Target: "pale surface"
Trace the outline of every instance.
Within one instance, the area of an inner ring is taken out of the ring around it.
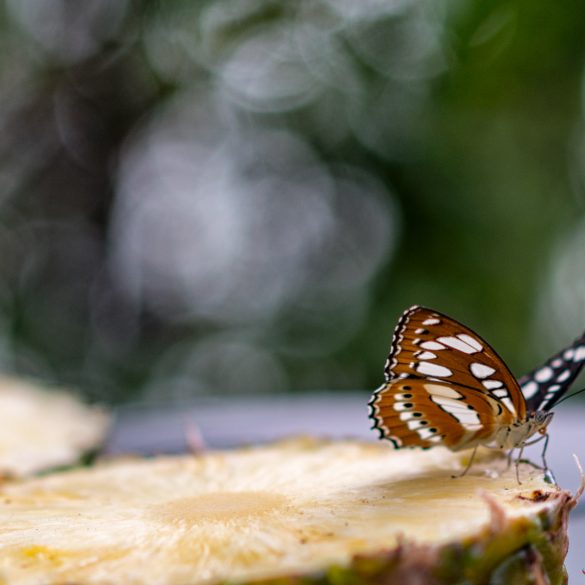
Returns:
[[[86,406],[73,396],[65,392],[42,388],[25,381],[14,378],[0,377],[0,475],[21,476],[45,469],[75,463],[83,453],[95,448],[102,442],[108,423],[108,417],[100,410]]]
[[[522,467],[523,486],[518,486],[512,472],[498,477],[485,471],[502,467],[502,461],[479,464],[468,477],[453,480],[450,475],[460,468],[460,457],[440,448],[429,451],[392,451],[387,445],[346,442],[316,444],[310,441],[292,441],[285,444],[221,454],[109,464],[96,469],[70,472],[0,487],[0,583],[138,583],[177,584],[246,579],[308,570],[334,563],[346,564],[356,552],[374,552],[394,545],[399,534],[421,542],[448,542],[479,531],[489,520],[489,507],[478,491],[483,490],[498,499],[510,514],[530,514],[552,504],[524,502],[516,497],[520,492],[529,493],[535,489],[552,490],[532,468]]]
[[[212,447],[232,447],[247,443],[265,442],[292,435],[305,434],[321,437],[357,437],[378,442],[377,434],[370,429],[371,423],[367,416],[367,403],[371,392],[337,393],[324,392],[289,396],[235,397],[197,400],[176,406],[170,405],[129,406],[118,411],[118,418],[107,446],[111,453],[134,451],[154,453],[185,451],[192,428],[197,428],[206,443]],[[579,488],[580,476],[573,457],[575,453],[585,466],[585,406],[578,398],[558,406],[550,428],[550,439],[547,457],[549,465],[561,487],[574,492]],[[571,583],[583,579],[585,540],[585,504],[582,500],[571,514],[569,525],[570,545],[566,563]],[[538,444],[527,449],[525,455],[535,462],[539,462],[542,447]]]

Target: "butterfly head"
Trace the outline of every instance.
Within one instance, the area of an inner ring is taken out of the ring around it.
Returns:
[[[520,447],[526,443],[529,439],[537,433],[545,436],[547,432],[547,427],[553,417],[553,413],[541,410],[537,410],[528,413],[524,419],[516,421],[512,426],[501,426],[495,435],[494,444],[501,449],[512,449]]]
[[[554,413],[541,410],[537,410],[532,412],[528,414],[528,419],[531,424],[532,430],[531,434],[537,432],[544,435],[547,433],[547,429],[548,425],[551,421]]]

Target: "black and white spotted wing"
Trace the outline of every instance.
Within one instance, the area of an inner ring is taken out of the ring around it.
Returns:
[[[585,364],[585,332],[581,337],[577,338],[572,344],[554,355],[543,364],[522,377],[518,381],[525,398],[528,412],[540,410],[548,411],[560,400],[577,377]]]

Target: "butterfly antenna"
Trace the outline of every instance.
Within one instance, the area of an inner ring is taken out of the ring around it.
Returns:
[[[575,396],[584,392],[585,392],[585,388],[584,388],[580,390],[571,394],[565,396],[559,400],[558,400],[554,406],[558,406],[560,404],[564,401]]]

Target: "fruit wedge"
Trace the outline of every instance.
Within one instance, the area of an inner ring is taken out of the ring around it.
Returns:
[[[115,461],[27,480],[0,484],[0,584],[128,584],[187,585],[230,583],[252,583],[318,585],[522,584],[560,585],[567,579],[562,565],[567,546],[567,514],[575,502],[570,494],[544,481],[542,471],[522,463],[520,486],[512,469],[507,471],[504,458],[482,455],[466,477],[452,479],[466,464],[465,457],[440,448],[424,451],[394,451],[387,445],[362,442],[297,439],[264,446],[198,455]]]
[[[95,449],[103,440],[108,424],[108,415],[100,409],[88,407],[71,394],[42,387],[34,383],[15,378],[0,377],[0,477],[22,477],[41,470],[72,464],[78,461],[82,455]]]

